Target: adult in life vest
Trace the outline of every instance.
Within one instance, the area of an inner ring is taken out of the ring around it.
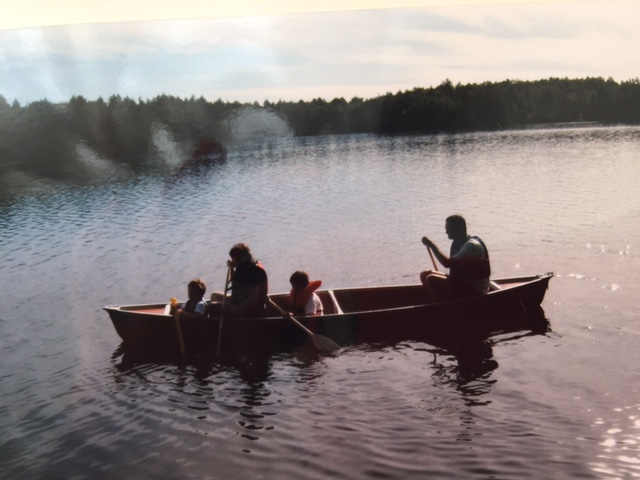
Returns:
[[[425,286],[431,301],[442,301],[484,294],[489,291],[491,270],[488,249],[480,237],[467,235],[466,219],[459,215],[452,215],[446,219],[445,228],[448,238],[452,240],[449,256],[445,255],[428,237],[422,237],[422,243],[434,253],[436,259],[445,267],[449,269],[449,274],[428,270],[420,273],[420,280]]]
[[[310,316],[323,314],[323,304],[319,297],[315,292],[321,285],[321,281],[318,280],[310,281],[307,273],[303,271],[296,271],[291,275],[290,280],[291,287],[290,296],[290,304],[292,313],[297,316]]]

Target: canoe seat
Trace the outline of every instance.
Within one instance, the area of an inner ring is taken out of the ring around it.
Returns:
[[[332,306],[334,307],[335,313],[342,314],[344,313],[339,304],[334,294],[333,290],[329,290],[328,293],[331,299]]]
[[[329,290],[330,291],[322,291],[316,292],[322,302],[323,306],[323,312],[325,315],[330,314],[343,313],[343,312],[333,294],[333,291]]]

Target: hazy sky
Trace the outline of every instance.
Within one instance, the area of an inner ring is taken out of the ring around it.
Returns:
[[[532,80],[553,77],[583,78],[588,76],[611,77],[618,81],[640,77],[640,1],[576,0],[564,2],[543,2],[423,7],[181,20],[102,23],[0,30],[0,95],[23,104],[45,98],[54,101],[65,101],[75,94],[91,99],[116,95],[147,99],[163,93],[180,97],[203,96],[210,100],[269,101],[343,97],[348,100],[355,96],[369,98],[389,92],[438,85],[447,78],[456,83],[510,80]]]

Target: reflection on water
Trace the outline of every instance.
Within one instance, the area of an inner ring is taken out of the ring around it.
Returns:
[[[593,425],[599,430],[606,429],[600,444],[603,452],[598,456],[598,460],[593,462],[593,470],[608,479],[629,478],[640,478],[640,460],[638,452],[640,448],[640,405],[636,404],[626,407],[613,409],[614,413],[605,419],[599,417]]]
[[[539,308],[519,316],[514,316],[511,328],[503,328],[486,336],[461,336],[445,339],[437,339],[435,343],[441,350],[435,350],[433,360],[434,372],[433,376],[437,383],[455,388],[468,406],[485,405],[492,402],[484,397],[490,390],[495,381],[492,377],[492,372],[498,368],[498,363],[493,357],[493,348],[497,345],[536,335],[544,335],[551,331],[549,321],[546,317],[543,310]],[[447,362],[443,362],[443,354],[445,359],[452,360]]]
[[[640,127],[601,128],[392,137],[353,135],[255,142],[229,150],[226,161],[186,169],[170,168],[154,173],[107,179],[95,185],[71,186],[57,182],[12,195],[0,190],[0,265],[3,404],[0,408],[2,473],[9,478],[114,478],[208,477],[327,478],[594,478],[593,460],[613,472],[633,472],[624,444],[631,448],[635,421],[629,411],[610,413],[613,406],[636,405],[637,392],[621,387],[638,383],[632,366],[640,362],[636,339],[639,258],[640,166]],[[268,270],[271,292],[288,292],[291,272],[302,268],[328,288],[415,283],[430,261],[418,239],[426,234],[445,247],[444,219],[451,213],[463,213],[472,232],[488,242],[496,277],[556,272],[544,305],[556,333],[530,327],[496,332],[477,341],[454,343],[427,338],[399,339],[399,344],[351,345],[334,358],[302,350],[278,352],[265,358],[240,358],[230,364],[212,359],[145,358],[116,349],[120,342],[102,305],[164,301],[184,293],[189,279],[202,276],[212,291],[223,288],[229,246],[245,240]],[[601,419],[604,431],[594,435],[593,418]],[[459,439],[471,442],[461,456]]]
[[[482,397],[489,392],[495,380],[491,379],[491,372],[498,367],[498,363],[493,358],[493,352],[491,344],[487,341],[480,341],[476,343],[468,343],[451,352],[454,359],[454,365],[446,365],[434,358],[434,378],[439,384],[452,386],[458,390],[468,406],[487,404],[491,401]]]
[[[157,353],[130,351],[121,346],[112,354],[113,379],[117,392],[125,392],[128,399],[142,403],[147,402],[150,397],[161,401],[172,415],[184,418],[197,431],[207,432],[221,428],[233,431],[241,438],[253,442],[262,439],[275,428],[272,419],[279,413],[277,388],[271,384],[278,383],[278,372],[284,371],[296,377],[295,382],[303,386],[314,382],[318,374],[310,371],[315,363],[323,359],[311,345],[305,345],[294,350],[270,356],[249,354],[233,358],[219,358],[201,355],[189,357],[186,361],[179,356],[161,355]],[[158,421],[160,412],[154,410],[145,412],[152,421]],[[240,452],[252,453],[252,446],[241,442]]]
[[[200,413],[198,420],[205,420],[213,410],[233,404],[240,418],[236,422],[242,429],[241,436],[253,440],[260,439],[260,431],[274,428],[261,425],[263,418],[277,414],[264,409],[272,404],[270,385],[277,383],[275,370],[286,368],[289,375],[294,375],[299,383],[304,384],[321,380],[322,373],[314,369],[315,364],[327,357],[317,350],[310,341],[291,350],[270,354],[252,351],[240,356],[218,358],[214,355],[195,355],[184,358],[176,353],[163,353],[126,349],[123,344],[115,350],[111,358],[115,383],[128,390],[131,396],[137,390],[145,392],[159,383],[170,387],[169,401]],[[438,388],[451,388],[457,392],[468,407],[491,404],[487,396],[495,382],[491,375],[498,367],[498,363],[493,357],[493,346],[535,335],[544,335],[551,329],[543,310],[539,308],[500,322],[500,329],[486,332],[482,335],[459,332],[453,335],[422,336],[419,342],[396,340],[392,342],[353,344],[348,347],[349,353],[362,352],[375,355],[385,351],[406,349],[424,353],[424,362],[429,365],[431,376]]]

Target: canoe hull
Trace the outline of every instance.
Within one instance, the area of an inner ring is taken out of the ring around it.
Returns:
[[[319,292],[325,307],[325,315],[298,319],[313,332],[330,338],[341,345],[362,342],[383,342],[407,340],[430,341],[428,339],[489,334],[493,331],[516,328],[525,320],[534,318],[537,323],[544,317],[540,308],[552,274],[527,277],[495,280],[502,289],[480,296],[455,301],[432,304],[424,303],[424,291],[421,285],[351,288]],[[244,351],[264,351],[288,348],[304,341],[307,335],[290,321],[277,314],[274,309],[266,318],[225,318],[222,329],[222,348],[227,355]],[[118,334],[126,346],[173,350],[179,347],[176,321],[172,316],[163,313],[164,303],[132,306],[105,307]],[[181,320],[180,325],[187,350],[191,352],[215,352],[218,339],[219,318],[204,318],[200,320]],[[270,296],[280,306],[287,309],[287,293]]]

